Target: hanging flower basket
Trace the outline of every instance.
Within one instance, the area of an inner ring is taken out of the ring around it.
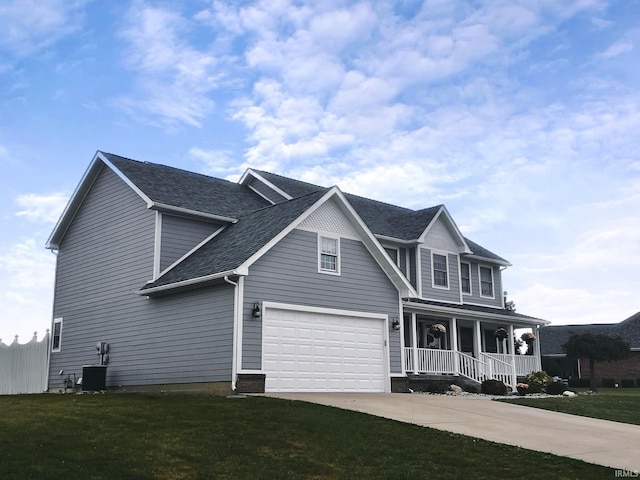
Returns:
[[[435,338],[439,338],[444,334],[446,333],[446,329],[444,325],[440,324],[432,324],[430,328],[429,333],[435,337]]]
[[[494,335],[497,339],[501,341],[507,338],[508,337],[508,333],[505,328],[500,327],[495,330]]]
[[[521,338],[525,343],[529,344],[536,340],[536,336],[532,333],[530,332],[526,332],[522,334]]]

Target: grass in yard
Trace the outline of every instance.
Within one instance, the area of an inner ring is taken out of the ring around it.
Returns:
[[[580,394],[575,397],[563,397],[531,398],[523,397],[515,399],[504,400],[512,403],[565,413],[601,419],[640,425],[640,388],[618,389],[603,389],[598,390],[598,394],[586,395]],[[585,392],[582,388],[579,392]]]
[[[240,399],[188,396],[107,395],[56,395],[0,396],[0,477],[4,479],[75,479],[108,479],[303,478],[326,479],[349,478],[375,479],[379,478],[490,479],[524,476],[528,479],[589,479],[612,478],[614,470],[578,461],[348,411],[306,403],[259,397]]]

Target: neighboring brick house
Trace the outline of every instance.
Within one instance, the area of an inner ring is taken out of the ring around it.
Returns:
[[[566,343],[572,334],[580,334],[591,333],[596,335],[600,334],[612,337],[620,337],[630,343],[631,351],[629,359],[611,362],[596,362],[595,367],[596,386],[602,386],[604,379],[610,379],[620,385],[624,379],[627,385],[633,381],[634,385],[640,387],[640,311],[622,322],[610,324],[564,325],[540,327],[540,344],[543,368],[551,374],[565,377],[576,376],[583,378],[589,378],[589,362],[585,358],[577,362],[569,361],[564,353],[562,345]]]

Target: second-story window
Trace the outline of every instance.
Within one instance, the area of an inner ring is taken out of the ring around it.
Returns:
[[[470,267],[470,263],[461,263],[461,285],[462,293],[471,294],[471,288]]]
[[[339,239],[335,238],[321,236],[319,239],[319,270],[323,273],[328,273],[339,274]]]
[[[493,271],[490,267],[486,267],[480,266],[480,278],[481,292],[481,296],[486,297],[494,297],[493,276]]]
[[[447,257],[444,255],[435,254],[434,252],[433,257],[433,282],[434,286],[443,287],[448,287],[448,280]]]

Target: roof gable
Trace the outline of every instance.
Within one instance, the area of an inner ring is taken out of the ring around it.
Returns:
[[[464,238],[446,210],[445,206],[441,206],[421,236],[421,240],[423,241],[426,247],[459,253],[471,253]]]
[[[397,267],[389,258],[382,247],[337,187],[312,193],[253,212],[241,218],[218,235],[213,237],[198,249],[155,281],[143,287],[138,293],[149,295],[209,281],[228,275],[246,275],[249,271],[249,267],[285,236],[328,202],[332,203],[331,208],[336,208],[347,218],[355,233],[359,236],[373,257],[404,296],[416,296],[415,291]]]

